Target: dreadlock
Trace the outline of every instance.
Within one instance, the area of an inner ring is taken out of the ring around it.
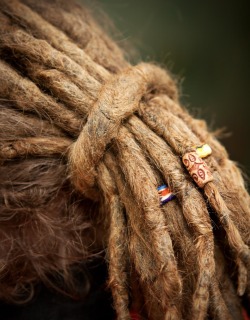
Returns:
[[[71,266],[85,259],[90,259],[103,249],[107,249],[106,259],[109,270],[108,284],[111,289],[118,319],[130,319],[129,307],[137,299],[137,312],[148,319],[242,319],[240,297],[245,293],[250,297],[249,269],[250,265],[250,222],[249,197],[240,171],[229,158],[225,149],[208,130],[204,121],[194,118],[180,105],[176,83],[166,71],[152,64],[141,63],[133,67],[125,60],[123,52],[100,28],[86,9],[76,3],[67,1],[1,0],[0,15],[0,116],[0,170],[1,182],[0,205],[0,265],[0,299],[17,302],[32,299],[36,282],[41,281],[50,286],[55,286],[50,275],[61,274],[69,287],[74,291]],[[205,141],[212,147],[212,154],[205,161],[213,177],[199,189],[180,159]],[[167,184],[176,197],[164,206],[160,206],[157,185]]]

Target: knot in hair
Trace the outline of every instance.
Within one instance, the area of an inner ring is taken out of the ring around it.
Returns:
[[[78,137],[78,139],[72,144],[69,155],[72,180],[76,188],[90,198],[98,200],[98,192],[96,191],[97,167],[103,156],[107,147],[115,138],[118,134],[121,126],[126,119],[139,109],[140,103],[146,95],[150,93],[159,94],[165,94],[174,99],[176,91],[172,80],[164,70],[152,64],[142,63],[136,66],[127,68],[119,74],[111,77],[103,86],[100,91],[98,99],[89,113],[87,121]]]
[[[131,320],[130,310],[134,308],[141,317],[149,319],[241,319],[241,294],[250,297],[250,220],[249,197],[240,171],[202,120],[193,118],[181,105],[177,96],[178,88],[166,71],[152,64],[142,63],[132,67],[125,59],[123,52],[96,23],[87,9],[72,1],[1,0],[0,13],[0,128],[0,173],[1,181],[0,202],[1,269],[0,300],[24,302],[32,298],[35,286],[40,281],[61,291],[63,286],[75,297],[80,289],[74,279],[76,270],[84,269],[81,264],[104,253],[108,268],[108,282],[118,319]],[[207,143],[212,150],[204,161],[197,158],[196,150]],[[162,204],[158,186],[164,186],[165,196],[172,192],[174,198]],[[191,164],[185,160],[185,154],[194,156]],[[206,183],[197,184],[198,175],[204,180],[206,174]]]

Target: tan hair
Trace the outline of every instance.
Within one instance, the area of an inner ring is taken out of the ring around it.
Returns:
[[[129,308],[132,303],[140,314],[149,319],[205,319],[209,313],[211,319],[241,319],[239,296],[250,292],[249,279],[249,198],[241,174],[224,149],[202,121],[194,118],[180,106],[176,84],[166,71],[152,64],[130,65],[124,58],[122,52],[94,21],[87,10],[75,3],[67,1],[2,0],[0,11],[0,68],[1,138],[0,143],[1,207],[0,298],[8,300],[24,299],[25,293],[31,298],[33,285],[41,280],[51,286],[50,274],[61,273],[69,285],[73,286],[70,267],[106,248],[109,268],[109,285],[112,292],[118,319],[130,319]],[[209,143],[214,153],[206,159],[215,181],[207,183],[203,190],[197,187],[182,164],[181,156],[203,142]],[[157,186],[167,182],[177,198],[160,207]]]

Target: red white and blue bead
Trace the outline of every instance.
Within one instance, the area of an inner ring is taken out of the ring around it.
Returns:
[[[164,184],[165,185],[162,185],[157,188],[159,196],[160,196],[160,204],[163,205],[171,200],[175,198],[175,196],[170,190],[168,186]]]

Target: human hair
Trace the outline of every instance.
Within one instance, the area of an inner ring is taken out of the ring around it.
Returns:
[[[111,290],[118,319],[130,319],[129,309],[135,308],[138,314],[147,319],[228,319],[241,319],[241,295],[250,295],[249,270],[249,228],[250,224],[249,197],[240,171],[203,120],[193,118],[179,101],[177,83],[170,73],[154,64],[143,63],[133,66],[124,58],[124,53],[97,23],[88,9],[72,1],[1,0],[0,13],[0,132],[0,172],[1,182],[0,205],[0,298],[8,301],[19,302],[31,299],[37,282],[41,281],[54,288],[53,276],[60,275],[74,293],[72,266],[96,256],[105,250],[109,274],[107,285]],[[182,157],[197,151],[195,147],[205,143],[210,145],[212,152],[203,162],[212,178],[200,187],[183,164]],[[160,206],[157,187],[166,183],[176,198]]]

